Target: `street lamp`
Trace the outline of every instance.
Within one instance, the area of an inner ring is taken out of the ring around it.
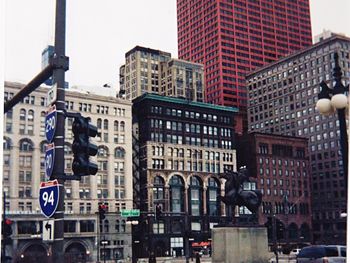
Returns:
[[[349,92],[349,85],[344,86],[341,80],[342,76],[342,72],[339,63],[339,58],[338,53],[334,53],[335,66],[333,72],[334,82],[333,89],[329,88],[325,81],[320,82],[321,90],[318,96],[318,100],[316,104],[316,107],[321,114],[325,115],[329,115],[333,113],[337,110],[339,122],[340,130],[340,143],[342,156],[344,180],[345,184],[345,189],[347,189],[348,180],[347,176],[348,172],[348,144],[345,111],[348,104],[348,98],[344,93]]]

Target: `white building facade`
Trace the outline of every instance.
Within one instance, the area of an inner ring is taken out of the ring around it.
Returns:
[[[98,173],[94,176],[84,176],[81,181],[65,181],[65,243],[64,247],[67,258],[74,260],[82,259],[86,262],[95,260],[98,256],[102,259],[105,254],[107,260],[124,259],[131,256],[131,229],[126,223],[126,219],[120,217],[120,209],[132,209],[132,173],[131,132],[131,105],[129,101],[85,93],[74,92],[66,90],[66,110],[72,112],[79,112],[85,117],[90,117],[92,125],[97,125],[100,136],[93,139],[93,143],[98,145],[98,155],[90,159],[98,164]],[[6,247],[7,255],[11,255],[14,260],[20,258],[36,258],[41,261],[50,259],[49,246],[41,242],[42,222],[44,218],[40,211],[39,200],[40,183],[49,179],[45,178],[44,165],[45,147],[46,143],[45,134],[45,124],[47,89],[40,87],[33,92],[4,116],[3,167],[3,190],[6,200],[6,217],[13,221],[12,227],[13,231],[11,244]],[[72,127],[73,119],[66,117],[65,132],[65,172],[70,175],[73,156],[71,147],[73,139]],[[17,83],[5,82],[5,101],[9,99],[21,89],[24,85]],[[101,202],[108,206],[108,210],[103,228],[98,229],[98,206]],[[108,241],[105,250],[96,255],[101,239]]]

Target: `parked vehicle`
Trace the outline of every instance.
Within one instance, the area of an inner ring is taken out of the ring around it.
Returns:
[[[301,249],[300,248],[296,248],[292,250],[289,255],[290,258],[296,258],[299,253]]]
[[[345,246],[333,245],[317,245],[313,246],[310,246],[302,248],[297,256],[297,263],[345,263],[346,261],[346,248]]]

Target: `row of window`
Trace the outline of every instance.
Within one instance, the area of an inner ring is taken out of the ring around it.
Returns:
[[[165,133],[164,137],[162,132],[151,132],[150,140],[157,142],[166,142],[174,144],[187,145],[201,146],[205,147],[216,148],[229,149],[233,149],[233,145],[232,140],[222,140],[203,138],[202,139],[198,137],[191,137],[187,136],[183,137],[182,135],[166,134]],[[184,137],[185,141],[182,141]]]
[[[231,120],[229,117],[224,116],[220,116],[220,118],[218,118],[218,116],[214,114],[202,113],[191,111],[176,109],[167,108],[160,106],[151,106],[151,113],[160,114],[164,114],[170,116],[176,117],[183,118],[183,117],[193,119],[199,119],[207,121],[217,122],[229,124]]]

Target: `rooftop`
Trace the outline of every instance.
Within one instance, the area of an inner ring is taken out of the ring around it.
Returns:
[[[186,104],[190,106],[197,107],[205,108],[209,109],[225,111],[237,113],[238,109],[234,107],[228,107],[222,106],[206,103],[201,102],[191,101],[185,99],[173,97],[163,96],[152,93],[146,93],[141,96],[133,100],[133,104],[138,103],[144,100],[153,100],[162,101],[170,103],[183,104],[181,105]]]

